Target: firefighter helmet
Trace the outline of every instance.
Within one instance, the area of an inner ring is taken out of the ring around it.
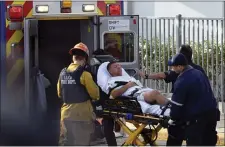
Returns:
[[[77,44],[71,49],[70,48],[69,54],[72,55],[76,55],[87,56],[88,57],[89,56],[89,52],[88,47],[83,43],[81,42]]]

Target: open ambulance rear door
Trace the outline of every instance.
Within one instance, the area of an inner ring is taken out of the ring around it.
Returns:
[[[28,116],[29,118],[29,113],[31,109],[30,107],[31,105],[31,99],[33,96],[33,82],[35,77],[34,73],[35,74],[34,68],[36,65],[37,64],[34,59],[35,59],[35,48],[37,48],[38,42],[38,20],[34,19],[25,18],[24,23],[24,61],[25,79],[25,95],[24,99],[26,106],[27,111],[25,112],[28,112]]]
[[[128,15],[124,16],[100,16],[99,19],[99,26],[100,48],[104,49],[110,53],[119,60],[120,63],[131,76],[133,76],[137,77],[137,72],[140,67],[139,66],[139,36],[138,37],[139,31],[139,16],[137,15]]]

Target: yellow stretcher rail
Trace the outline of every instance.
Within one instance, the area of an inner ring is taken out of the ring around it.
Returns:
[[[129,135],[129,136],[125,141],[122,146],[134,145],[141,146],[145,146],[148,144],[156,146],[155,140],[157,139],[158,133],[162,128],[162,127],[159,122],[163,119],[159,118],[149,115],[132,115],[131,121],[130,119],[126,119],[126,115],[127,117],[128,113],[109,111],[103,110],[103,115],[108,115],[113,117],[114,119],[120,126],[124,131],[125,133]],[[126,124],[119,118],[123,118],[121,117],[125,118],[126,122],[132,123],[136,128],[135,130],[131,130],[128,126],[127,128]],[[148,124],[151,127],[147,128]],[[152,125],[154,129],[151,128]],[[142,140],[139,138],[142,137]]]

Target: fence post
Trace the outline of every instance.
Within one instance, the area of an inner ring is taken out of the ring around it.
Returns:
[[[222,112],[225,113],[225,89],[224,85],[225,87],[224,83],[225,85],[224,80],[225,79],[224,75],[225,77],[224,72],[225,72],[224,69],[225,67],[224,62],[223,51],[224,53],[223,47],[225,43],[224,41],[225,37],[225,0],[223,3],[223,30],[222,34],[223,32],[222,39],[222,45],[221,49],[222,47],[221,52],[222,56],[221,57],[221,80],[222,78],[221,84],[221,88],[220,86],[221,92],[221,98],[222,108]]]
[[[180,52],[179,51],[180,45],[181,47],[181,38],[182,34],[181,29],[181,23],[182,15],[180,14],[178,14],[175,19],[176,31],[176,53]]]

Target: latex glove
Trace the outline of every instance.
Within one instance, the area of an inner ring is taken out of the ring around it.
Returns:
[[[170,119],[168,122],[169,125],[174,126],[176,125],[174,120]]]

